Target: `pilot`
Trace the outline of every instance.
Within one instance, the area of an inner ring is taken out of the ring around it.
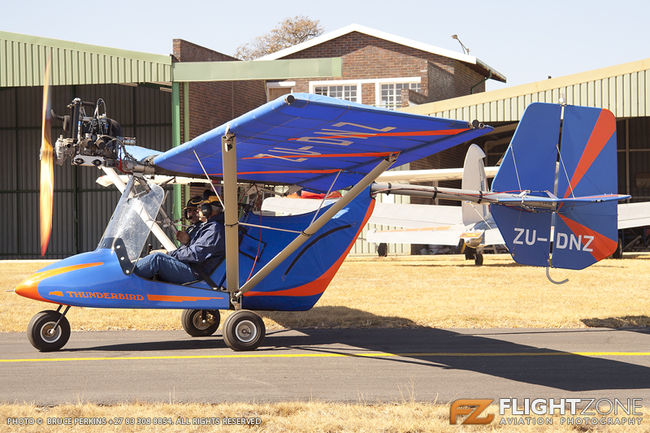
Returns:
[[[183,211],[184,218],[191,224],[187,227],[185,231],[178,231],[176,234],[176,238],[182,245],[188,245],[202,223],[198,213],[198,208],[202,201],[202,196],[196,195],[189,199]]]
[[[216,198],[211,197],[207,200],[202,201],[198,211],[199,218],[206,220],[192,234],[187,245],[182,245],[177,249],[168,253],[155,252],[139,260],[134,269],[135,274],[143,278],[152,279],[155,275],[159,280],[181,284],[199,279],[201,273],[209,275],[216,266],[223,260],[225,253],[225,240],[222,209]]]

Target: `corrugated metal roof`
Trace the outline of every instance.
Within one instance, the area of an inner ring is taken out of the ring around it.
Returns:
[[[563,96],[567,104],[606,108],[613,112],[617,118],[650,116],[650,58],[642,60],[513,87],[404,108],[403,111],[459,120],[471,121],[475,119],[486,122],[519,121],[527,105],[533,102],[547,102],[558,103]]]
[[[52,58],[52,85],[112,84],[125,83],[169,83],[172,79],[172,64],[170,56],[124,50],[0,31],[0,87],[42,86],[44,66],[48,55]]]

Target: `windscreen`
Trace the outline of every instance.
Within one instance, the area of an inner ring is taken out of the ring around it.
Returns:
[[[121,240],[127,252],[128,257],[131,262],[135,261],[140,255],[154,223],[164,198],[164,191],[161,187],[142,178],[131,177],[121,197],[99,244],[98,248],[112,248]]]

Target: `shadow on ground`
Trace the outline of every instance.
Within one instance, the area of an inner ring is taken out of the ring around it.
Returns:
[[[396,354],[400,356],[372,356],[373,361],[414,364],[430,368],[471,371],[525,383],[540,385],[566,391],[583,391],[613,389],[650,389],[650,368],[616,360],[577,355],[561,351],[505,341],[507,335],[549,333],[565,342],[567,334],[575,334],[577,342],[589,334],[603,333],[602,338],[618,338],[612,334],[623,331],[604,329],[519,331],[515,329],[493,332],[488,335],[474,335],[426,327],[419,327],[409,319],[379,316],[347,307],[316,307],[308,312],[296,313],[262,313],[290,329],[294,323],[292,314],[302,314],[300,321],[303,327],[298,334],[286,330],[270,332],[258,351],[280,353],[293,349],[315,353],[357,356],[366,352]],[[179,339],[133,344],[129,343],[85,348],[82,351],[128,352],[179,351],[177,350],[226,348],[219,334],[212,337]],[[346,317],[357,316],[360,323],[376,327],[336,329],[322,326],[324,316],[335,322],[337,317]],[[381,323],[399,323],[401,327],[382,328]],[[61,352],[79,351],[79,349],[68,349]],[[156,332],[151,332],[152,339],[156,338]]]
[[[616,329],[622,329],[646,333],[650,333],[650,317],[645,315],[639,316],[623,316],[604,318],[595,318],[581,319],[582,323],[589,327],[607,328]]]

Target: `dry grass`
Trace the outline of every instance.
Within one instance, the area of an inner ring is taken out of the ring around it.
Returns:
[[[515,265],[507,256],[487,255],[484,267],[476,267],[459,256],[388,258],[348,258],[316,308],[308,312],[294,313],[267,313],[265,320],[268,327],[370,327],[374,326],[489,327],[529,327],[650,326],[650,277],[647,273],[650,257],[645,255],[623,260],[607,260],[583,272],[552,271],[554,278],[569,277],[571,282],[559,287],[546,281],[543,269]],[[83,403],[46,407],[29,404],[0,404],[0,431],[43,432],[201,432],[205,431],[314,432],[431,432],[495,431],[540,432],[649,432],[648,423],[637,426],[603,426],[589,427],[560,425],[557,416],[552,426],[501,426],[495,422],[485,427],[449,425],[449,404],[407,402],[371,404],[362,401],[356,404],[319,402],[196,404],[127,403],[107,406]],[[138,425],[104,426],[7,426],[7,417],[56,417],[141,418],[148,419],[170,417],[174,423],[180,418],[209,417],[260,417],[261,426]],[[135,314],[130,310],[102,310],[75,308],[68,313],[73,329],[181,329],[178,311],[142,310]],[[44,264],[0,262],[0,331],[23,331],[32,315],[49,306],[5,292]]]
[[[286,403],[262,404],[239,403],[231,404],[124,404],[109,406],[89,404],[64,405],[53,407],[40,407],[32,405],[0,405],[0,425],[5,426],[7,417],[41,417],[45,424],[48,417],[70,418],[93,417],[111,419],[117,417],[151,419],[152,425],[90,426],[26,426],[14,427],[12,431],[48,433],[55,432],[89,432],[98,433],[119,431],[124,432],[200,432],[209,431],[246,432],[387,432],[446,432],[489,431],[544,432],[626,432],[635,433],[648,432],[648,426],[597,426],[593,429],[582,426],[560,425],[559,417],[555,417],[553,425],[502,426],[498,424],[499,416],[488,426],[465,426],[449,424],[449,405],[408,402],[377,404],[352,404],[317,402],[290,402]],[[262,421],[260,426],[222,425],[217,426],[181,425],[153,425],[153,418],[171,418],[174,423],[180,418],[189,418],[190,424],[193,418],[219,417],[245,417],[258,418]],[[485,413],[497,413],[496,407],[491,407]]]
[[[432,256],[348,258],[315,308],[307,312],[264,313],[268,329],[284,327],[297,328],[340,327],[455,327],[476,328],[499,327],[580,327],[594,326],[615,327],[632,326],[641,327],[650,326],[650,255],[639,255],[621,260],[605,260],[584,271],[551,270],[554,279],[569,278],[569,283],[557,286],[547,281],[544,269],[515,265],[508,255],[485,255],[485,266],[477,267],[459,255]],[[67,315],[74,330],[107,330],[126,329],[159,330],[180,329],[180,313],[175,310],[139,310],[134,315],[133,310],[72,308]],[[44,264],[0,261],[0,331],[23,331],[32,315],[51,305],[28,300],[8,291]]]

